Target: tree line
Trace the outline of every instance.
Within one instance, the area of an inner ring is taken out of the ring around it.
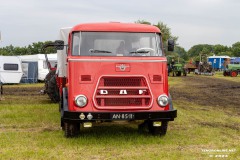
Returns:
[[[200,54],[202,55],[204,54],[208,56],[216,55],[217,56],[225,56],[236,57],[240,57],[240,42],[235,42],[237,43],[232,44],[232,46],[230,47],[219,44],[216,45],[202,44],[195,45],[189,49],[187,53],[190,59],[191,58],[198,59],[198,58]]]
[[[224,55],[232,57],[240,57],[240,42],[233,43],[231,47],[230,47],[219,44],[215,45],[203,44],[198,44],[193,46],[187,51],[182,47],[177,44],[178,37],[173,35],[171,32],[171,27],[170,29],[167,25],[160,21],[156,24],[153,24],[147,21],[143,20],[137,20],[139,21],[135,21],[135,23],[146,24],[152,25],[158,27],[161,31],[163,36],[162,36],[164,48],[167,48],[167,41],[168,39],[172,39],[174,40],[176,45],[175,46],[174,52],[169,52],[165,51],[167,55],[174,55],[175,57],[179,57],[181,61],[195,60],[199,60],[200,55],[204,55],[203,54],[208,56],[217,55],[219,56]],[[41,48],[44,44],[51,42],[52,41],[47,41],[45,42],[39,42],[33,43],[30,45],[23,47],[15,47],[12,45],[0,48],[0,55],[29,55],[42,53]],[[46,49],[46,53],[56,53],[55,49],[50,47]]]
[[[0,55],[10,56],[15,55],[32,55],[36,54],[43,53],[42,48],[43,45],[52,41],[46,41],[44,42],[35,42],[30,45],[22,47],[15,46],[11,45],[0,48]],[[45,51],[45,53],[56,53],[56,52],[55,48],[51,47],[48,47]]]

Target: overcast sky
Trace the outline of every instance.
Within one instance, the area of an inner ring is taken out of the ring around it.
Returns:
[[[0,47],[6,46],[11,44],[15,46],[26,46],[35,42],[41,41],[54,40],[58,38],[58,32],[61,27],[70,27],[80,23],[91,22],[108,22],[112,21],[125,22],[134,22],[138,20],[145,20],[156,24],[159,20],[168,25],[171,29],[172,34],[179,37],[178,44],[188,50],[194,45],[199,44],[220,44],[230,46],[234,43],[240,40],[240,0],[0,0],[0,29],[2,42],[0,43]]]

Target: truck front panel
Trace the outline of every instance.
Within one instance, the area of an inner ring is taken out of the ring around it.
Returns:
[[[157,99],[160,95],[164,94],[168,95],[167,70],[166,68],[167,64],[165,57],[157,58],[137,58],[121,57],[117,59],[112,57],[110,58],[74,57],[69,57],[68,62],[68,66],[71,71],[68,78],[72,80],[68,87],[69,97],[69,110],[76,111],[111,111],[148,110],[156,111],[159,110],[168,110],[168,107],[162,108],[157,104]],[[77,107],[74,101],[75,97],[79,95],[84,95],[88,98],[88,103],[84,108]]]

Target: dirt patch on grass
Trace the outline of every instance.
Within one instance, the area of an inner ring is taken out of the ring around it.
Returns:
[[[237,109],[238,113],[236,114],[240,114],[239,106],[240,94],[240,83],[221,79],[213,78],[215,77],[199,76],[190,76],[188,77],[183,77],[181,81],[184,82],[179,85],[174,85],[170,87],[170,91],[172,95],[173,100],[182,100],[192,102],[199,105],[206,106],[226,107],[226,110],[228,109],[227,107],[232,107],[236,109]]]
[[[10,86],[4,86],[3,91],[3,95],[10,95],[25,96],[35,96],[40,94],[40,90],[44,88],[42,87],[38,87],[40,86],[34,87],[26,87],[16,86],[12,87],[14,86],[8,87]]]
[[[3,94],[1,97],[1,101],[0,101],[2,104],[6,104],[12,103],[17,101],[19,104],[22,103],[31,104],[29,103],[38,104],[42,104],[51,103],[50,99],[49,98],[46,94],[44,95],[40,92],[43,88],[44,83],[42,86],[37,84],[35,85],[26,86],[16,85],[5,85],[3,88]]]
[[[239,125],[234,123],[232,124],[233,123],[225,124],[218,122],[199,122],[200,125],[203,126],[215,127],[216,128],[222,127],[229,128],[235,130],[240,131],[240,129]]]

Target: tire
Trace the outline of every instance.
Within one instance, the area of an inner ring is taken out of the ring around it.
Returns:
[[[64,114],[63,107],[63,97],[61,96],[59,104],[59,110],[61,117],[61,121],[60,125],[63,131],[65,131],[65,129],[63,119],[63,112]]]
[[[228,74],[225,70],[223,73],[224,76],[228,76]]]
[[[231,71],[230,73],[231,77],[236,77],[238,75],[237,71]]]
[[[154,127],[153,125],[153,121],[149,121],[148,124],[149,132],[154,135],[162,136],[166,135],[168,126],[168,121],[162,121],[162,123],[160,127]]]
[[[60,102],[60,98],[58,86],[57,87],[56,75],[53,75],[49,81],[48,80],[48,84],[47,93],[50,98],[52,102],[56,103]]]
[[[77,137],[80,133],[80,124],[78,123],[65,122],[64,125],[65,137],[70,138]]]
[[[47,93],[48,87],[48,83],[53,76],[55,75],[56,71],[57,70],[51,70],[46,76],[44,80],[45,86],[44,93]]]
[[[176,75],[179,76],[181,76],[181,71],[178,71]]]
[[[60,96],[59,109],[59,110],[61,117],[61,127],[64,132],[65,130],[64,123],[63,118],[64,120],[64,107],[66,111],[68,107],[67,101],[68,99],[68,95],[67,90],[68,89],[64,88],[63,87],[62,96]]]

